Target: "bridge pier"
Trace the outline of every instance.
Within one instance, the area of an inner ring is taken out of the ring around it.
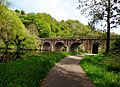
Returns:
[[[54,47],[55,46],[51,45],[51,50],[49,51],[54,52]]]
[[[66,46],[66,52],[69,52],[69,46]]]

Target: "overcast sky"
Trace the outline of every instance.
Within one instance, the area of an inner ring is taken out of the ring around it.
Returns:
[[[40,13],[44,12],[49,14],[53,17],[58,20],[67,20],[69,19],[78,20],[82,23],[86,25],[88,22],[87,18],[88,20],[88,18],[85,17],[80,15],[80,11],[77,9],[76,9],[78,5],[78,0],[8,0],[12,2],[11,10],[12,9],[14,9],[15,11],[16,8],[22,10],[26,10],[24,11],[28,13],[32,12],[36,13]],[[120,29],[116,29],[112,30],[112,32],[115,32],[120,34]]]

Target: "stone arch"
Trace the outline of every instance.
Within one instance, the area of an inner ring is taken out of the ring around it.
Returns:
[[[64,45],[62,42],[57,42],[54,47],[54,51],[56,52],[60,52],[63,51]]]
[[[96,42],[94,44],[93,42],[92,51],[93,54],[98,54],[98,50],[100,49],[98,49],[100,45],[100,43]]]
[[[78,42],[75,43],[73,43],[70,47],[70,52],[77,52],[77,48],[80,47],[78,46],[82,44]]]
[[[51,51],[51,44],[48,42],[44,42],[43,44],[42,51]]]

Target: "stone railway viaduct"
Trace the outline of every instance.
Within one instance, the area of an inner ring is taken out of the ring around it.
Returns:
[[[105,52],[106,46],[106,38],[101,38],[99,37],[95,38],[97,37],[93,37],[91,38],[41,38],[42,45],[41,46],[41,51],[45,51],[58,52],[64,51],[65,52],[74,52],[78,51],[78,48],[81,44],[84,48],[85,53],[86,52],[93,53],[98,53],[98,47],[100,52]]]
[[[46,51],[59,52],[63,51],[68,52],[76,52],[78,47],[81,45],[84,47],[84,51],[87,52],[94,53],[98,53],[98,47],[100,48],[99,51],[101,52],[105,52],[106,46],[106,39],[104,38],[100,38],[101,37],[97,38],[41,38],[42,45],[41,46],[41,51]]]

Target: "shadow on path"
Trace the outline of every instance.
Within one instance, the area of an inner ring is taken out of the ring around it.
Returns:
[[[80,60],[83,56],[86,56],[84,55],[75,55],[77,56],[72,56],[66,57],[66,58],[62,60],[53,67],[43,82],[41,86],[42,87],[95,87],[95,86],[86,75],[82,68],[81,68],[79,64]]]

